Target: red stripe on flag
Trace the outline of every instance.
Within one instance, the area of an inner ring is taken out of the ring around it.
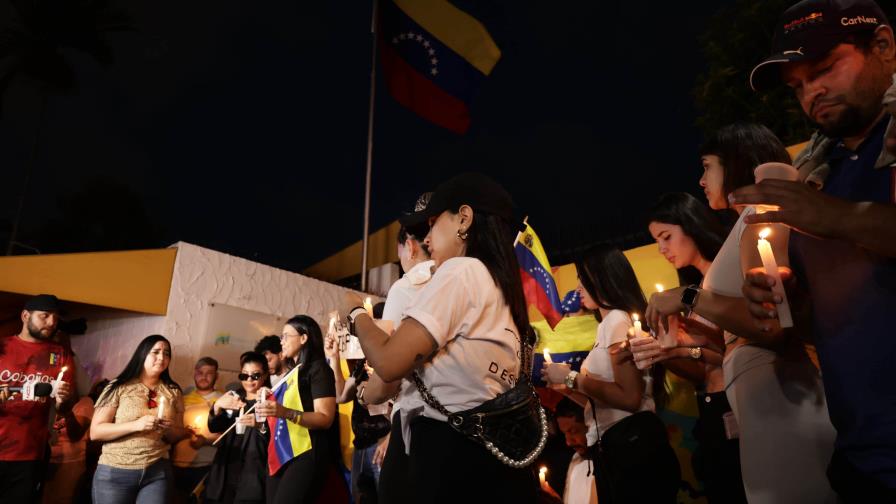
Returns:
[[[401,104],[429,121],[462,135],[469,129],[470,123],[469,108],[465,102],[449,94],[420,73],[401,58],[387,41],[380,41],[382,65],[386,82],[391,94]]]
[[[539,312],[541,312],[552,329],[562,320],[563,314],[556,311],[546,294],[535,279],[526,272],[521,269],[520,272],[522,279],[524,295],[528,304],[535,304]]]

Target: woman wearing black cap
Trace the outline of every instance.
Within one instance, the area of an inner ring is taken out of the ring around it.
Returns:
[[[437,187],[425,211],[418,212],[417,218],[432,225],[425,242],[437,267],[436,272],[405,313],[400,327],[390,336],[378,329],[363,309],[357,309],[361,298],[348,293],[342,312],[353,322],[365,354],[378,375],[388,382],[417,374],[418,387],[405,387],[400,400],[403,406],[400,431],[408,457],[405,500],[411,502],[534,502],[538,485],[529,470],[507,466],[482,445],[455,431],[448,423],[444,410],[452,413],[473,408],[512,388],[520,374],[524,338],[531,334],[513,241],[516,235],[511,198],[501,186],[481,174],[463,173]],[[434,406],[433,397],[442,407]]]

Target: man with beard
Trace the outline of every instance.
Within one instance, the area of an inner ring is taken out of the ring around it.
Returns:
[[[11,502],[36,502],[47,459],[49,431],[48,424],[51,406],[55,403],[57,412],[64,415],[71,412],[71,403],[75,374],[72,352],[53,340],[59,319],[58,299],[54,295],[41,294],[27,301],[21,314],[23,327],[19,334],[0,338],[0,383],[5,399],[0,404],[0,489],[4,500]],[[63,380],[56,385],[55,398],[42,397],[26,400],[21,391],[12,391],[11,388],[20,388],[27,382],[52,383],[64,366],[68,367],[63,376]]]
[[[568,398],[564,398],[557,404],[555,415],[559,429],[565,436],[567,445],[575,451],[568,467],[565,487],[563,495],[563,502],[571,504],[597,504],[597,497],[594,476],[594,466],[588,453],[587,436],[587,429],[584,418],[583,408]]]
[[[191,493],[199,483],[209,473],[217,450],[212,444],[219,436],[209,431],[207,423],[209,411],[222,393],[214,388],[218,377],[218,362],[209,356],[198,359],[194,367],[194,390],[184,396],[184,426],[191,431],[191,436],[178,442],[174,447],[172,460],[175,486],[179,498],[187,502]]]
[[[735,191],[729,198],[738,206],[760,204],[779,206],[778,210],[747,217],[749,223],[781,222],[793,228],[788,249],[793,273],[783,272],[796,313],[808,314],[802,321],[797,315],[794,329],[812,338],[817,349],[831,420],[837,431],[834,454],[827,470],[832,486],[846,502],[896,502],[896,389],[893,385],[893,364],[896,352],[892,317],[896,302],[896,158],[886,150],[886,129],[896,127],[882,104],[896,67],[893,31],[881,9],[872,0],[803,0],[784,12],[776,31],[773,54],[753,70],[750,84],[757,90],[781,81],[793,90],[804,111],[821,129],[795,161],[801,182],[770,180]],[[774,322],[781,299],[770,290],[774,279],[761,270],[748,273],[743,290],[757,329],[754,339],[772,341],[782,332]],[[798,310],[802,300],[808,300],[811,310]]]

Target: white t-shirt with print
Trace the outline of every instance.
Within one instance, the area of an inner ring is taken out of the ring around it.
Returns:
[[[423,325],[434,338],[439,349],[436,355],[419,370],[424,383],[437,400],[450,412],[471,409],[514,387],[519,371],[520,339],[509,308],[501,292],[483,263],[476,258],[458,257],[444,262],[414,300],[406,315]],[[403,387],[401,400],[403,424],[418,414],[445,422],[447,417],[425,404],[415,386]],[[407,436],[404,443],[409,446]]]
[[[613,382],[615,379],[609,349],[614,344],[627,340],[629,330],[632,326],[632,321],[629,315],[621,310],[611,310],[603,319],[598,327],[595,345],[582,364],[582,369],[585,369],[590,377],[603,381]],[[618,422],[631,415],[628,411],[616,409],[593,400],[601,435]],[[598,430],[589,404],[584,409],[586,424],[588,428],[587,441],[589,446],[593,445],[598,439]],[[645,379],[646,386],[639,411],[654,410],[654,406],[649,379]]]

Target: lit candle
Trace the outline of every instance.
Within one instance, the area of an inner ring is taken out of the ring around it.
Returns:
[[[373,318],[373,308],[370,297],[367,297],[364,302],[364,308],[367,312],[370,317]]]
[[[547,363],[553,363],[548,347],[543,349],[543,353],[544,361]]]
[[[541,485],[543,485],[546,483],[546,479],[547,467],[543,466],[541,466],[539,470],[539,480]]]
[[[642,337],[642,327],[641,322],[637,313],[632,313],[632,316],[634,328],[633,337],[638,338]]]
[[[164,418],[164,413],[166,401],[166,399],[163,395],[159,400],[158,405],[157,418],[161,419]]]
[[[786,294],[782,283],[780,274],[774,254],[770,244],[766,239],[771,234],[771,228],[764,228],[759,234],[759,239],[757,245],[766,274],[774,278],[775,283],[772,289],[773,293],[781,297],[782,302],[777,308],[779,324],[783,328],[793,327],[793,323]]]
[[[67,366],[63,366],[59,372],[56,379],[57,382],[61,382],[62,381],[64,372],[67,370]]]

